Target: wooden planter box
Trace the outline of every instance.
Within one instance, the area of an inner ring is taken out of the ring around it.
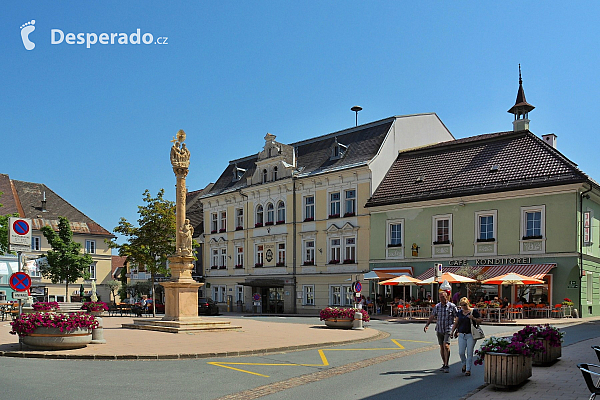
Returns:
[[[326,319],[324,324],[328,327],[332,328],[345,329],[351,329],[353,326],[353,320],[349,319]]]
[[[532,376],[532,358],[517,354],[493,353],[486,353],[484,360],[484,379],[486,383],[495,385],[496,387],[505,388],[518,385],[522,383]]]
[[[538,353],[533,356],[533,365],[539,366],[543,365],[547,365],[552,363],[556,360],[561,357],[562,353],[562,345],[558,347],[554,347],[550,345],[548,340],[543,340],[542,342],[544,346],[545,353]]]

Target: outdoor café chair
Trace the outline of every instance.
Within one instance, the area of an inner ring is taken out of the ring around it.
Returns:
[[[600,362],[600,346],[592,346],[592,349],[594,349],[599,360]]]
[[[554,307],[551,312],[551,316],[554,317],[558,318],[562,318],[564,314],[563,312],[563,308],[562,304],[556,304]]]
[[[597,370],[600,370],[600,365],[581,363],[576,365],[581,371],[588,387],[591,393],[590,400],[595,399],[596,395],[600,393],[600,379],[592,379],[595,378],[600,378],[600,373],[596,372],[590,370],[590,366]],[[596,383],[593,381],[596,380]]]

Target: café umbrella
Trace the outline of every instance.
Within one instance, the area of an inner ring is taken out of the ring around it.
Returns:
[[[406,299],[405,292],[405,287],[409,285],[415,285],[422,281],[407,275],[401,275],[391,279],[389,279],[379,283],[379,285],[399,285],[403,286],[403,295],[404,299]]]
[[[522,275],[515,273],[508,273],[503,275],[492,278],[482,281],[483,284],[498,285],[522,285],[543,284],[545,281],[538,279]]]

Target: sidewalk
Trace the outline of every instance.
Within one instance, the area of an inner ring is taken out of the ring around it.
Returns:
[[[242,326],[237,330],[178,334],[132,329],[121,329],[122,323],[132,323],[133,318],[105,316],[103,320],[105,344],[91,344],[84,348],[71,350],[46,351],[34,350],[25,346],[20,350],[18,336],[9,334],[11,328],[9,321],[2,321],[0,331],[0,356],[13,357],[75,359],[169,359],[218,357],[272,353],[366,341],[386,337],[386,334],[373,329],[351,330],[328,329],[323,325],[295,324],[260,321],[248,318],[237,318],[233,321],[235,326]],[[227,316],[213,318],[209,320],[228,320]]]
[[[521,386],[514,390],[505,390],[495,389],[489,385],[466,397],[470,400],[487,399],[533,399],[540,400],[561,399],[587,399],[591,396],[581,373],[576,364],[583,362],[598,364],[598,360],[594,351],[591,346],[600,344],[600,337],[595,339],[585,340],[562,348],[562,356],[554,365],[547,367],[533,367],[532,377]]]

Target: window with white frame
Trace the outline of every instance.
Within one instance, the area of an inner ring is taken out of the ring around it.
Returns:
[[[278,179],[278,170],[277,166],[274,166],[272,172],[272,180],[275,181]]]
[[[218,229],[218,214],[216,213],[211,213],[211,233],[216,233]]]
[[[343,305],[347,306],[355,304],[354,303],[354,294],[351,286],[343,286],[343,295],[344,293],[343,300]]]
[[[496,239],[496,230],[498,211],[496,210],[492,210],[490,211],[480,211],[475,213],[475,219],[477,239],[478,242],[494,242]]]
[[[286,260],[286,247],[285,243],[278,243],[277,248],[277,266],[285,266]]]
[[[216,285],[214,286],[213,287],[213,293],[214,301],[217,302],[221,303],[225,302],[226,285]]]
[[[285,204],[283,201],[279,201],[277,204],[277,222],[278,224],[283,223],[285,223],[286,218],[285,217]]]
[[[333,192],[335,193],[330,193],[329,198],[330,196],[329,209],[329,217],[331,218],[335,218],[340,216],[340,208],[341,204],[340,193],[338,192]]]
[[[235,268],[243,268],[244,264],[244,248],[243,246],[240,246],[236,247],[236,263]]]
[[[315,241],[312,239],[308,240],[304,240],[304,251],[303,264],[306,265],[314,265],[315,253]]]
[[[218,268],[219,260],[219,249],[214,248],[214,249],[211,250],[211,269],[215,269]]]
[[[450,214],[448,215],[441,215],[433,217],[433,236],[434,240],[433,244],[450,244],[452,240],[452,215]]]
[[[342,304],[342,298],[341,294],[342,288],[341,286],[330,286],[330,304],[333,306],[341,306]]]
[[[344,263],[356,263],[356,241],[355,237],[348,237],[346,238],[345,239],[345,249],[344,247],[345,256]]]
[[[243,229],[244,225],[244,213],[243,208],[240,208],[236,209],[236,230],[238,230]]]
[[[225,232],[227,227],[227,224],[226,211],[221,211],[220,214],[220,227],[219,232]]]
[[[220,263],[219,265],[220,269],[226,269],[227,263],[227,249],[225,248],[221,248],[220,255]]]
[[[544,236],[544,229],[545,206],[539,207],[522,207],[522,235],[524,240],[529,239],[542,239]]]
[[[264,264],[264,245],[256,245],[255,252],[255,267],[262,267]]]
[[[36,251],[40,251],[41,249],[41,237],[39,236],[32,236],[31,249],[32,250]]]
[[[347,190],[344,192],[345,196],[345,203],[344,216],[351,216],[355,215],[356,211],[356,190]]]
[[[86,253],[91,254],[95,254],[96,252],[96,241],[94,240],[86,240],[85,243],[85,249]]]
[[[404,221],[400,219],[398,220],[391,220],[387,221],[387,247],[401,247],[402,245],[403,231],[403,227]]]
[[[96,263],[92,263],[89,267],[89,271],[90,279],[96,279]]]
[[[329,260],[329,264],[336,264],[340,263],[341,259],[341,239],[339,238],[331,238],[329,241],[330,246],[329,247],[329,253],[330,255]]]
[[[305,209],[304,221],[310,221],[314,220],[315,216],[315,200],[314,196],[308,196],[304,197],[304,211]]]
[[[263,209],[262,205],[258,205],[256,209],[256,217],[255,226],[262,226],[264,221],[263,218]]]
[[[275,215],[274,206],[273,204],[269,202],[266,207],[267,211],[265,212],[267,213],[266,224],[264,225],[273,225],[274,223],[274,219]]]
[[[236,302],[243,302],[244,300],[244,287],[241,285],[236,285],[235,289],[236,291]]]
[[[303,305],[313,305],[315,304],[314,293],[314,285],[303,285]]]

